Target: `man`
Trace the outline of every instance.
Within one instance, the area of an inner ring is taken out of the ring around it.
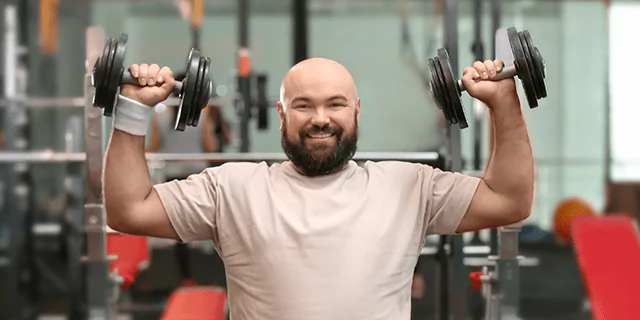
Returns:
[[[154,65],[131,65],[130,71],[143,87],[124,85],[114,118],[114,128],[106,154],[104,177],[104,193],[108,224],[114,229],[127,233],[174,239],[181,241],[212,240],[225,263],[231,314],[234,320],[255,319],[304,320],[323,319],[341,320],[410,319],[410,299],[413,270],[427,235],[460,233],[516,223],[528,217],[533,199],[533,162],[531,148],[514,80],[475,81],[494,77],[504,67],[501,61],[476,62],[473,68],[465,68],[462,80],[469,93],[489,106],[494,130],[491,157],[483,179],[438,170],[426,165],[393,161],[367,162],[362,169],[351,158],[356,150],[361,104],[353,77],[345,67],[332,60],[312,57],[293,66],[284,78],[278,107],[283,148],[290,161],[269,165],[265,163],[230,163],[191,175],[188,179],[152,185],[148,177],[143,150],[144,120],[153,105],[165,99],[175,84],[171,70]],[[155,88],[156,81],[164,84]]]

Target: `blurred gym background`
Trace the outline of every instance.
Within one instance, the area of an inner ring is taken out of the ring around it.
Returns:
[[[562,238],[562,210],[575,205],[596,215],[622,214],[637,218],[640,214],[640,148],[636,147],[638,107],[634,66],[640,46],[636,36],[640,26],[640,1],[552,0],[499,1],[500,25],[529,31],[545,59],[548,97],[534,111],[524,107],[537,165],[535,204],[530,218],[524,223],[529,233],[520,235],[523,254],[538,257],[545,263],[521,270],[522,311],[532,319],[591,319],[589,304],[569,240]],[[360,151],[445,152],[446,137],[440,112],[433,103],[423,79],[426,59],[435,55],[436,49],[443,46],[444,24],[441,0],[308,0],[308,55],[336,59],[354,74],[362,101]],[[85,68],[85,30],[92,26],[100,26],[110,38],[126,32],[129,36],[125,64],[151,62],[184,71],[187,55],[194,42],[192,22],[181,8],[185,1],[4,0],[17,6],[19,14],[20,42],[24,47],[25,85],[29,97],[82,97]],[[233,135],[224,152],[239,152],[239,118],[232,102],[237,90],[238,1],[232,0],[206,0],[199,30],[199,46],[204,56],[210,56],[216,94],[225,102],[220,107]],[[249,42],[253,70],[268,74],[267,96],[277,100],[281,79],[293,63],[294,47],[291,0],[249,1]],[[59,164],[42,164],[29,167],[33,177],[32,200],[36,222],[57,222],[64,213],[66,166]],[[180,284],[171,250],[158,244],[152,254],[152,264],[124,294],[129,301],[161,303]],[[71,116],[83,116],[83,108],[60,108],[29,109],[29,145],[32,150],[51,149],[64,152],[66,123]],[[458,1],[458,71],[473,63],[475,1],[463,0]],[[269,109],[269,129],[260,131],[250,125],[250,152],[281,152],[277,108]],[[423,295],[414,301],[415,319],[432,319],[435,290],[433,257],[425,256],[419,270],[424,279]],[[213,250],[205,244],[193,248],[194,276],[200,283],[223,284],[224,272],[206,267]],[[484,0],[482,6],[482,37],[485,58],[492,57],[494,1]],[[464,170],[473,170],[475,131],[462,129],[462,153]],[[42,281],[39,294],[44,310],[56,309],[50,294],[63,285]],[[482,116],[482,164],[488,159],[489,139],[486,116]],[[43,29],[43,7],[49,5],[57,22]],[[150,308],[136,310],[140,318],[157,319],[162,310]],[[463,95],[467,117],[472,118],[473,104],[468,95]],[[547,244],[527,251],[527,242]],[[488,242],[488,232],[482,232],[479,238]],[[59,272],[65,267],[56,265],[51,272]],[[0,58],[6,55],[0,42]]]

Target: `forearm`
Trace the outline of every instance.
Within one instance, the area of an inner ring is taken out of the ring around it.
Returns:
[[[492,134],[491,155],[485,171],[484,179],[486,184],[496,193],[504,198],[513,210],[528,215],[533,201],[534,171],[533,154],[522,110],[518,99],[515,97],[502,100],[503,105],[495,105],[490,108],[491,112]]]
[[[136,101],[120,96],[114,117],[113,131],[105,153],[105,163],[103,173],[103,193],[108,225],[116,227],[125,223],[137,206],[143,203],[152,190],[152,184],[145,156],[145,139],[151,108]]]
[[[150,177],[144,151],[144,137],[132,135],[118,130],[114,130],[106,150],[103,182],[105,207],[107,215],[107,219],[110,224],[115,224],[126,219],[127,212],[130,212],[135,205],[143,202],[152,190],[153,185]]]

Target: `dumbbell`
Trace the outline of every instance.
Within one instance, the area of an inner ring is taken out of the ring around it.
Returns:
[[[538,49],[534,44],[528,31],[519,32],[513,27],[507,30],[508,37],[514,60],[512,65],[506,66],[492,79],[477,81],[496,81],[517,76],[521,80],[528,103],[530,108],[537,108],[538,100],[547,97],[545,81],[545,63]],[[467,121],[461,99],[461,93],[466,90],[461,80],[454,78],[447,49],[442,48],[437,50],[437,57],[427,59],[431,75],[429,82],[431,94],[438,108],[441,109],[449,125],[457,123],[461,129],[468,127]]]
[[[92,74],[92,84],[96,90],[93,99],[93,106],[103,109],[103,116],[112,116],[119,91],[120,86],[124,84],[139,85],[138,80],[132,77],[130,73],[124,71],[124,61],[128,37],[125,33],[116,38],[107,38],[103,53],[96,61]],[[198,49],[192,48],[189,54],[185,80],[176,83],[172,92],[180,98],[178,114],[174,128],[179,131],[184,131],[187,126],[198,126],[201,110],[206,107],[212,92],[212,81],[209,74],[210,68],[210,58],[202,57]]]

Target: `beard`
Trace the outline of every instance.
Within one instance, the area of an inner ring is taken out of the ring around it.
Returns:
[[[282,134],[281,143],[283,150],[292,163],[296,166],[301,173],[307,176],[320,176],[334,173],[340,170],[349,162],[356,152],[357,148],[358,132],[357,119],[353,131],[345,133],[344,129],[335,124],[331,123],[322,127],[316,126],[309,126],[300,130],[297,142],[291,141],[288,134],[288,128],[284,126]],[[318,143],[308,144],[309,134],[321,134],[324,133],[332,134],[336,140],[335,144],[323,143]]]

